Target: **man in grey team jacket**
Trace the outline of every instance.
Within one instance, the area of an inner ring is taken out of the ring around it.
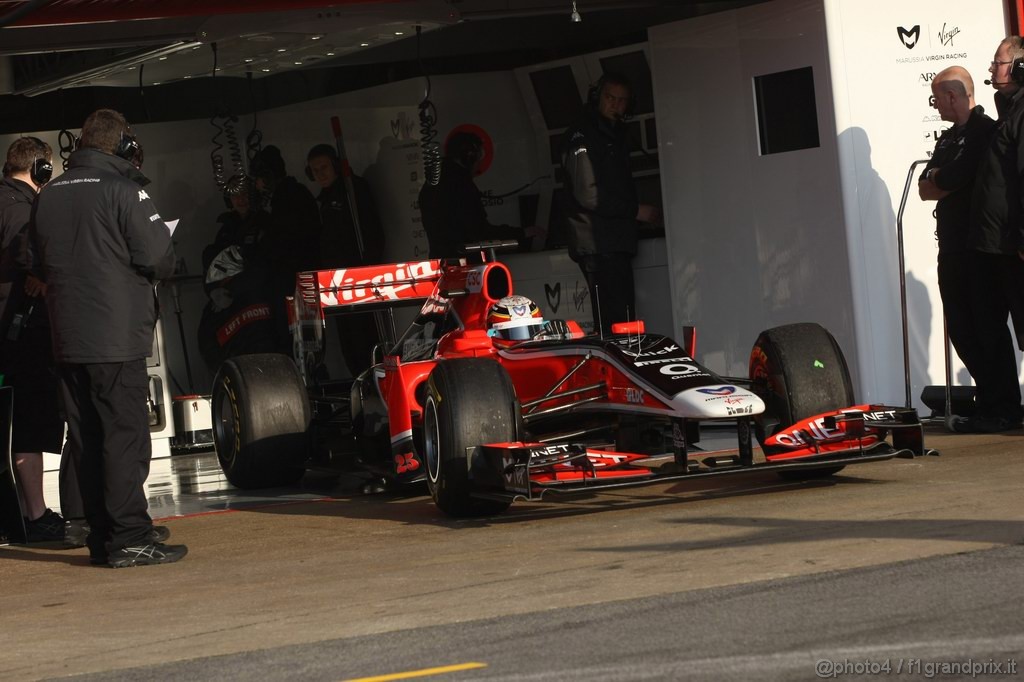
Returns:
[[[588,284],[596,331],[608,331],[613,323],[636,319],[632,260],[637,251],[638,222],[661,223],[660,211],[654,206],[639,203],[632,178],[629,159],[630,147],[625,121],[630,112],[633,97],[630,83],[621,74],[605,73],[590,90],[585,114],[564,133],[562,160],[566,175],[566,196],[564,207],[569,230],[569,256],[579,264]]]
[[[92,564],[117,567],[174,562],[187,554],[185,545],[164,545],[167,529],[153,526],[143,486],[149,471],[151,449],[146,402],[148,382],[145,357],[151,352],[156,319],[155,282],[173,273],[175,258],[169,230],[143,187],[148,181],[131,162],[139,148],[122,114],[103,108],[90,115],[83,125],[79,149],[71,156],[68,170],[40,192],[32,227],[36,254],[46,281],[54,351],[86,518],[91,530],[87,539]]]

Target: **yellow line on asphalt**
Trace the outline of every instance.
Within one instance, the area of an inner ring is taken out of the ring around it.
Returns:
[[[467,670],[483,668],[487,667],[486,663],[470,662],[460,664],[409,671],[377,676],[347,679],[345,682],[384,682],[436,675]]]

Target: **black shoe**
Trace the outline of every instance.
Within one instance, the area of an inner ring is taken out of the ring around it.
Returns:
[[[90,526],[86,521],[82,520],[67,521],[64,543],[66,547],[76,548],[86,546],[86,539],[90,531]],[[149,543],[164,543],[169,539],[171,534],[169,528],[165,526],[154,525],[148,537]],[[106,563],[105,559],[100,563]]]
[[[1021,419],[1012,419],[995,416],[976,415],[969,417],[953,417],[951,426],[955,433],[995,433],[1021,429]]]
[[[65,521],[59,514],[47,508],[38,519],[32,520],[25,519],[26,543],[57,542],[65,540]]]
[[[110,553],[107,558],[107,563],[114,568],[172,563],[186,557],[188,550],[186,545],[165,545],[160,543],[130,546]],[[90,563],[94,563],[96,557],[90,556]]]

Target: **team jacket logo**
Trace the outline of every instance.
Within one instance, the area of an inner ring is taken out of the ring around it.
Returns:
[[[732,395],[737,389],[733,386],[723,386],[716,388],[698,388],[698,392],[709,395],[720,396]]]
[[[148,194],[143,190],[139,190],[138,194],[138,198],[140,202],[142,201],[150,198]]]

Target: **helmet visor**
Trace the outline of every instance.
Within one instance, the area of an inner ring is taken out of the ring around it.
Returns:
[[[543,329],[543,321],[539,320],[540,323],[536,324],[524,325],[496,330],[499,337],[509,340],[520,341],[532,339],[535,336]]]

